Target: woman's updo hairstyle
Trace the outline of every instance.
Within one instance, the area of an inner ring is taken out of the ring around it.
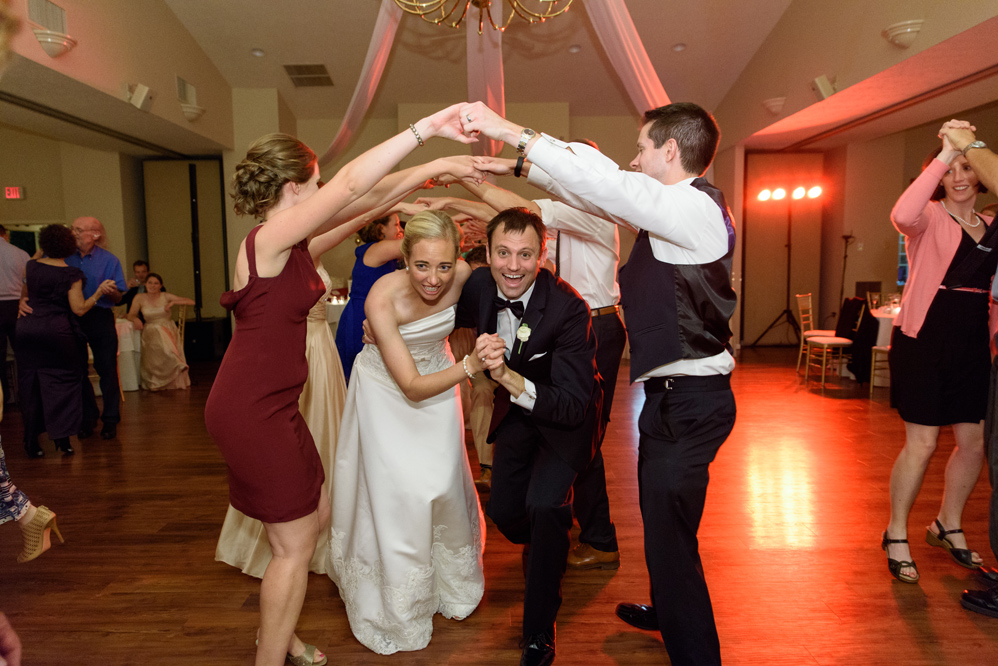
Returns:
[[[425,240],[445,240],[452,243],[456,259],[460,250],[460,231],[449,215],[443,211],[425,210],[414,215],[406,224],[401,245],[401,252],[404,260],[408,263],[412,248],[419,242]]]
[[[358,235],[363,244],[384,240],[385,225],[390,221],[391,216],[385,216],[376,219],[368,223],[357,232]]]
[[[259,219],[280,200],[282,186],[288,182],[304,184],[313,176],[317,159],[315,153],[303,143],[291,135],[276,133],[258,138],[250,147],[245,158],[236,167],[230,194],[234,200],[234,209],[237,214],[251,216]]]

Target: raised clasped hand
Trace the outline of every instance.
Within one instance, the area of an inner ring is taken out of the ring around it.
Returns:
[[[489,370],[493,374],[493,378],[496,379],[504,373],[505,367],[505,357],[506,345],[505,341],[496,334],[482,334],[476,341],[475,354],[485,370]]]
[[[502,130],[505,120],[481,101],[460,105],[460,119],[465,135],[476,137],[480,133],[494,140],[502,140]]]
[[[513,174],[515,162],[512,164],[508,161],[504,159],[486,156],[479,156],[474,158],[475,162],[474,167],[482,172],[497,175],[508,175]]]
[[[463,104],[459,103],[446,108],[427,118],[433,128],[433,136],[439,136],[466,144],[478,142],[477,136],[466,133],[463,124],[463,117],[459,114]]]

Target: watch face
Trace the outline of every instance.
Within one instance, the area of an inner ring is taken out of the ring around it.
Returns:
[[[534,130],[530,129],[525,129],[524,128],[523,133],[529,136],[533,136],[536,134]]]

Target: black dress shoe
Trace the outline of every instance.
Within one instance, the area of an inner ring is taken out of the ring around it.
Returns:
[[[990,585],[998,583],[998,569],[983,566],[976,570],[978,574],[984,582],[985,584]]]
[[[108,440],[116,438],[116,424],[104,424],[101,431],[101,439]]]
[[[626,603],[619,603],[616,608],[616,615],[621,619],[630,625],[643,630],[652,631],[659,631],[659,626],[656,612],[653,606],[640,604]]]
[[[987,590],[965,590],[961,597],[961,605],[966,609],[992,617],[998,618],[998,586],[994,586]]]
[[[30,441],[31,442],[26,441],[24,445],[27,455],[32,458],[37,458],[44,457],[45,453],[40,447],[37,441],[38,440]]]
[[[80,440],[86,439],[94,435],[94,425],[83,425],[77,435]]]
[[[57,450],[63,451],[64,456],[70,456],[75,453],[74,449],[71,447],[70,442],[68,437],[56,439],[54,442]]]
[[[555,658],[555,632],[553,627],[550,631],[532,635],[525,638],[523,642],[523,651],[521,657],[520,666],[546,666],[553,663]]]

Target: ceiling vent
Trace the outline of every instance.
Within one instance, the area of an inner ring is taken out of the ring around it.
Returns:
[[[334,85],[332,80],[325,66],[321,64],[299,64],[297,65],[284,65],[284,68],[295,87],[330,87]]]

